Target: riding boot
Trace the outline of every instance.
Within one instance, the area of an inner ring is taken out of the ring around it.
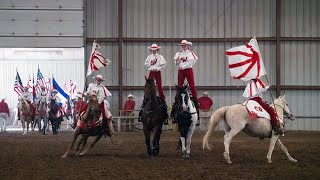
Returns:
[[[145,99],[144,98],[143,103],[141,106],[141,109],[139,113],[138,122],[141,122],[142,121],[141,118],[143,108],[145,107],[147,103]]]
[[[176,118],[177,108],[178,110],[178,105],[177,101],[175,101],[172,106],[172,110],[171,111],[170,116],[172,119],[172,123],[176,123],[177,122],[175,118]]]
[[[168,125],[168,118],[167,105],[165,101],[165,100],[160,99],[161,103],[161,104],[162,113],[164,121],[164,125]]]
[[[195,99],[194,97],[193,102],[195,106],[198,118],[196,124],[196,126],[199,126],[200,124],[200,119],[199,108],[199,104],[196,98]]]
[[[280,125],[279,123],[275,123],[277,124],[272,124],[272,127],[276,135],[283,135],[284,134],[284,130],[283,129]]]

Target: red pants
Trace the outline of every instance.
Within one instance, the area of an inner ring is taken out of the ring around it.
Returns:
[[[165,100],[165,96],[163,90],[162,84],[161,71],[150,71],[148,78],[149,79],[155,78],[158,89],[159,95],[162,100]]]
[[[193,69],[191,68],[187,68],[189,69],[179,69],[178,74],[178,86],[183,86],[184,80],[186,78],[188,82],[191,92],[192,95],[194,100],[197,100],[197,94],[194,81],[194,76]]]
[[[103,119],[107,119],[106,110],[105,111],[104,101],[102,101],[99,105],[99,106],[101,109],[103,117]]]
[[[254,100],[260,104],[270,115],[271,119],[271,123],[272,125],[276,125],[278,124],[277,120],[277,116],[275,110],[267,105],[267,104],[264,103],[260,97],[254,97],[250,99],[253,100]]]

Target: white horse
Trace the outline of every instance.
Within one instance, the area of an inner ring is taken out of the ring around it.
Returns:
[[[23,128],[23,135],[24,135],[29,132],[29,126],[32,120],[32,110],[27,101],[21,98],[19,98],[19,102],[18,106],[19,110],[21,123]],[[27,122],[27,130],[25,133],[25,126],[26,128],[25,122]]]
[[[46,130],[48,125],[48,106],[46,98],[41,98],[38,103],[36,108],[35,115],[35,122],[37,122],[39,131],[39,133],[46,134]]]
[[[292,158],[288,152],[287,148],[283,145],[279,138],[279,135],[276,135],[272,129],[270,120],[263,118],[250,119],[247,111],[246,107],[239,104],[235,104],[237,105],[223,107],[215,111],[211,117],[209,128],[206,134],[203,139],[203,149],[207,148],[207,149],[211,150],[211,146],[208,141],[213,131],[219,122],[223,120],[225,126],[224,131],[225,129],[224,141],[225,151],[223,154],[228,164],[232,163],[230,159],[229,152],[229,148],[232,138],[241,131],[245,132],[248,136],[263,138],[269,138],[271,134],[269,150],[267,156],[268,163],[271,163],[271,156],[276,142],[285,153],[291,162],[298,162],[293,158]],[[277,99],[275,99],[272,108],[276,110],[278,116],[283,120],[283,114],[284,112],[288,115],[291,120],[294,120],[295,118],[290,111],[284,96],[282,98],[281,96]]]
[[[183,158],[190,158],[191,147],[191,140],[195,129],[195,125],[198,118],[197,112],[194,104],[191,100],[187,90],[187,84],[186,86],[180,87],[176,86],[176,87],[178,91],[179,104],[180,104],[179,108],[177,112],[176,121],[177,121],[180,134],[181,145],[182,155]]]

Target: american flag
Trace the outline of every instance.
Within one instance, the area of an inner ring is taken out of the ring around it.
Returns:
[[[39,66],[38,68],[37,77],[36,88],[35,86],[36,93],[39,93],[41,90],[41,86],[46,86],[46,83],[44,78],[41,72],[40,71]]]
[[[72,80],[70,80],[70,94],[74,94],[76,91],[76,82],[72,82]]]
[[[97,49],[100,49],[100,45],[95,42],[93,42],[93,45],[91,54],[87,71],[87,76],[89,76],[92,72],[100,69],[100,68],[108,66],[111,61],[103,56],[102,55]]]
[[[20,77],[18,72],[17,70],[14,86],[14,91],[20,96],[23,91],[23,85]]]

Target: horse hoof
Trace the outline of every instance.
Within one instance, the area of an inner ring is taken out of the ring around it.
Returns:
[[[65,155],[61,156],[61,158],[66,158],[67,156],[68,155]]]
[[[291,159],[293,160],[289,160],[294,163],[299,162],[295,159]]]

